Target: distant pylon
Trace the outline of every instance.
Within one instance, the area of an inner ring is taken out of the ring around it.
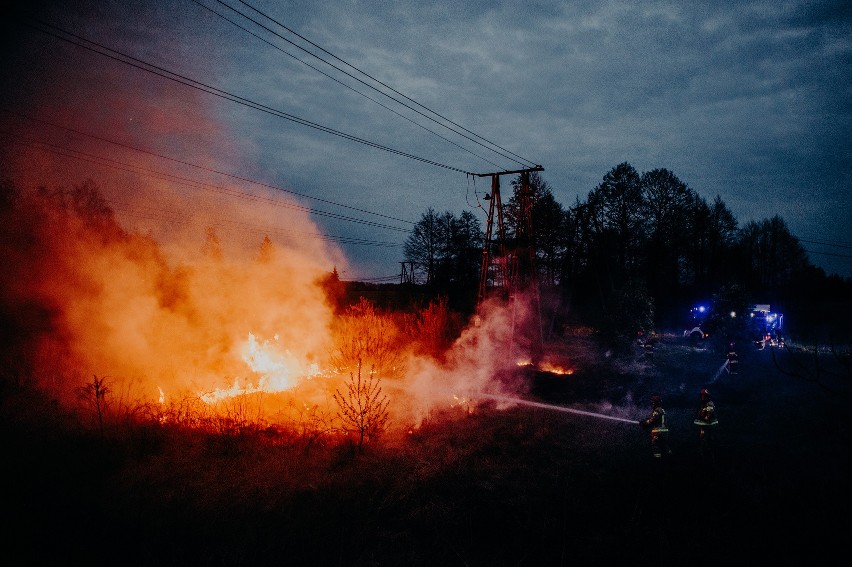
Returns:
[[[401,261],[401,265],[400,284],[414,284],[414,261],[409,262]]]

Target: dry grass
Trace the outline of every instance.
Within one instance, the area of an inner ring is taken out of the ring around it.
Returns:
[[[2,426],[7,472],[5,551],[29,564],[216,565],[474,565],[699,564],[806,561],[810,564],[831,563],[848,532],[846,509],[850,501],[849,386],[840,368],[824,368],[821,378],[841,395],[832,395],[813,381],[785,374],[773,363],[770,352],[742,352],[739,375],[716,374],[724,360],[711,351],[690,348],[668,336],[652,357],[609,358],[589,343],[565,343],[558,351],[578,368],[570,377],[529,373],[529,399],[644,417],[650,392],[662,392],[670,420],[675,457],[668,463],[653,462],[645,432],[637,425],[524,406],[501,409],[483,403],[471,414],[457,409],[433,414],[418,430],[371,445],[362,453],[346,442],[317,443],[306,450],[303,437],[254,433],[224,435],[177,427],[138,426],[104,438],[29,391],[6,383]],[[691,422],[699,388],[709,385],[719,405],[721,428],[715,463],[700,460]],[[21,419],[23,412],[45,419]]]

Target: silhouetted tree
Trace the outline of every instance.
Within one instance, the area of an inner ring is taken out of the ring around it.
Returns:
[[[440,218],[433,208],[429,208],[415,225],[404,245],[404,256],[406,261],[414,263],[415,272],[424,283],[430,284],[435,280],[437,269],[437,261],[439,256],[440,238]]]
[[[454,251],[456,268],[456,277],[459,283],[464,286],[472,286],[474,291],[478,282],[481,263],[484,234],[480,222],[473,213],[464,210],[454,222],[452,247]]]
[[[265,235],[264,238],[259,247],[258,252],[256,259],[259,263],[263,263],[265,264],[271,262],[273,257],[274,251],[274,246],[271,240],[268,235]]]
[[[639,332],[647,334],[654,329],[654,301],[641,279],[631,279],[620,289],[615,292],[603,316],[601,327],[604,336],[616,347],[624,349],[631,344]]]
[[[340,279],[336,266],[334,266],[332,271],[328,273],[319,279],[318,284],[323,291],[329,304],[334,307],[336,312],[341,309],[346,293],[345,285]]]
[[[107,394],[111,391],[105,378],[100,378],[94,375],[92,381],[81,386],[77,390],[78,398],[84,403],[90,406],[95,412],[97,420],[100,438],[104,438],[104,415],[108,407]]]
[[[445,289],[456,277],[456,265],[455,260],[457,256],[455,245],[455,235],[457,228],[457,221],[455,215],[449,211],[445,211],[442,215],[438,215],[436,227],[437,249],[433,279],[429,282],[439,289]]]
[[[645,223],[642,215],[643,203],[640,176],[630,164],[623,162],[608,172],[598,186],[588,194],[585,213],[588,231],[589,269],[595,280],[599,293],[599,309],[609,309],[613,294],[624,285],[629,278],[639,275],[645,239]]]
[[[710,290],[733,281],[736,269],[735,256],[735,249],[738,233],[738,224],[734,215],[717,194],[710,208],[705,209],[693,206],[692,212],[693,224],[700,224],[703,220],[705,229],[701,231],[700,247],[689,251],[688,259],[693,265],[697,283],[705,282]],[[703,217],[705,210],[707,217]],[[696,195],[696,201],[700,199]]]
[[[661,300],[677,298],[677,293],[681,282],[688,279],[685,259],[687,248],[701,237],[689,230],[687,211],[694,200],[692,192],[677,176],[667,169],[655,169],[641,175],[642,195],[642,213],[648,234],[645,275],[650,293]]]
[[[205,242],[202,249],[202,252],[204,256],[215,261],[221,261],[223,257],[223,253],[220,241],[213,227],[207,227],[206,229]]]
[[[759,222],[751,221],[742,228],[740,236],[740,244],[742,263],[740,267],[748,276],[747,285],[756,292],[771,293],[777,292],[791,282],[794,273],[803,270],[808,264],[806,253],[796,237],[791,234],[785,222],[780,216],[776,215],[770,219],[765,219]]]
[[[557,284],[562,274],[561,263],[567,247],[566,220],[566,213],[561,204],[556,201],[550,186],[540,173],[532,171],[529,175],[529,185],[532,223],[534,227],[531,244],[536,253],[536,263],[539,285],[552,286]],[[513,193],[505,208],[510,237],[514,236],[514,231],[519,221],[519,194],[521,187],[520,175],[512,180]]]

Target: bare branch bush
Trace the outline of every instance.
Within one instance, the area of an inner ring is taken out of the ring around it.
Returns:
[[[405,321],[406,335],[412,338],[415,344],[415,351],[419,354],[426,354],[437,358],[448,349],[451,341],[451,331],[450,326],[451,320],[447,297],[443,297],[432,301],[423,309],[414,314],[407,317]]]
[[[208,423],[212,426],[212,432],[225,436],[239,436],[252,435],[264,428],[263,410],[263,394],[250,392],[244,390],[241,394],[229,397],[221,400],[211,407]]]
[[[196,394],[189,392],[185,392],[161,402],[155,412],[157,420],[163,424],[196,429],[204,429],[209,419],[210,412],[207,404]]]
[[[97,375],[93,375],[92,381],[85,384],[77,388],[77,395],[79,400],[86,406],[95,413],[99,434],[102,440],[104,436],[104,425],[105,415],[109,408],[109,403],[107,396],[111,390],[106,377],[99,378]]]
[[[332,356],[332,362],[340,372],[344,373],[353,371],[362,364],[369,365],[386,376],[393,376],[401,372],[403,360],[399,328],[390,315],[379,313],[369,301],[362,297],[359,303],[348,308],[344,314],[335,321],[334,331],[335,341],[335,350]]]
[[[322,407],[318,404],[308,404],[291,400],[288,405],[290,413],[285,419],[286,426],[295,436],[294,443],[302,447],[306,456],[314,446],[322,446],[324,439],[336,430],[335,424],[336,416],[335,411]]]
[[[338,415],[343,424],[344,430],[357,435],[358,439],[357,447],[360,451],[366,441],[377,439],[386,429],[389,418],[388,406],[389,400],[382,390],[378,373],[372,367],[366,374],[362,372],[362,366],[359,361],[356,372],[350,372],[350,378],[344,383],[345,391],[341,392],[339,388],[335,390],[334,397],[339,409]]]

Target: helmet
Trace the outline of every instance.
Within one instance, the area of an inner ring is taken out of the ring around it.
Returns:
[[[662,400],[661,396],[657,395],[653,395],[651,398],[652,405],[653,407],[657,407],[661,405]]]
[[[711,397],[710,396],[710,393],[708,389],[705,388],[700,391],[700,395],[702,399]]]

